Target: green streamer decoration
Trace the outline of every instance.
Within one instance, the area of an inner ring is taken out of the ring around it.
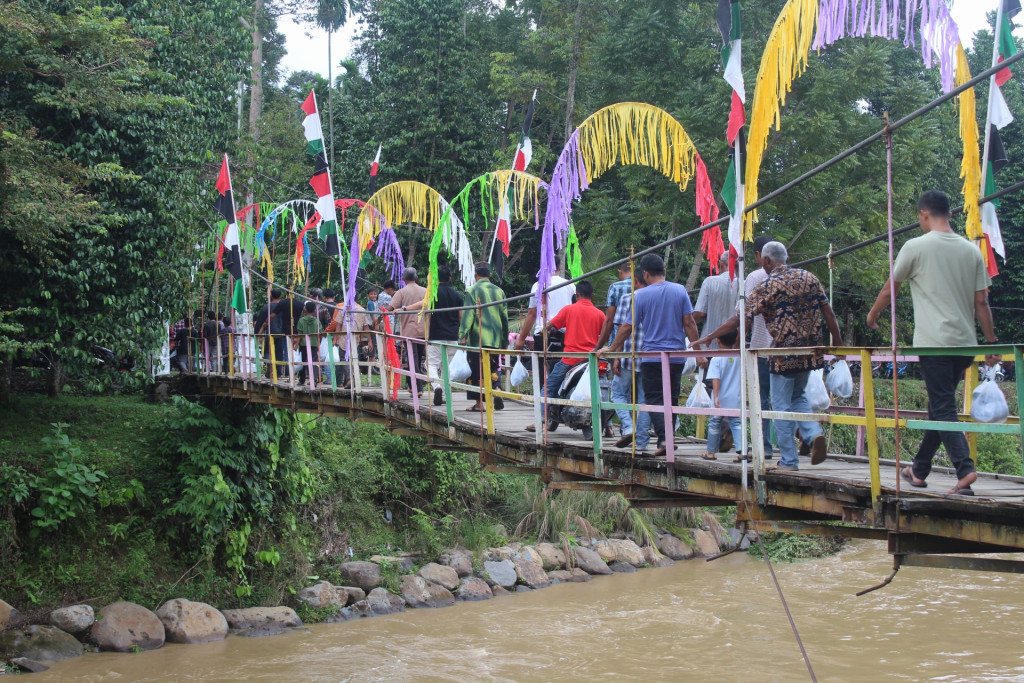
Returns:
[[[573,225],[571,223],[567,240],[566,253],[566,259],[569,272],[571,278],[577,278],[583,275],[582,260],[582,255],[579,240]]]

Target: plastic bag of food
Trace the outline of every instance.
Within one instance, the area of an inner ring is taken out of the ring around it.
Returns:
[[[1008,404],[1002,391],[993,379],[991,371],[985,379],[973,392],[970,415],[973,420],[984,423],[1001,423],[1005,422],[1009,414]]]
[[[832,368],[825,380],[826,386],[829,392],[836,396],[843,398],[849,398],[853,392],[853,383],[852,376],[847,361],[841,359]]]
[[[510,378],[511,386],[515,387],[529,378],[529,371],[518,357],[511,371]]]
[[[468,380],[472,373],[465,351],[459,350],[454,355],[449,365],[449,380],[453,382],[464,382]]]
[[[702,380],[702,376],[698,375],[696,383],[690,393],[686,403],[686,407],[691,408],[712,408],[713,404],[711,399]]]
[[[823,380],[823,369],[811,370],[805,390],[805,395],[809,403],[810,410],[815,413],[823,412],[827,410],[831,403],[826,386]]]
[[[588,367],[581,375],[577,383],[570,394],[570,400],[575,401],[590,401],[591,397],[590,367]]]
[[[692,357],[688,357],[685,362],[682,374],[682,376],[685,376],[696,373],[698,368],[696,358]]]

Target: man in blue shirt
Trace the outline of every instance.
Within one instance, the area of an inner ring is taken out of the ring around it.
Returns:
[[[692,303],[684,286],[666,280],[664,261],[659,255],[647,254],[640,262],[640,272],[647,286],[635,294],[635,321],[644,328],[644,352],[687,350],[687,339],[694,342],[698,337],[698,329],[693,317]],[[662,379],[662,367],[660,358],[642,358],[641,373],[645,397],[648,405],[658,405],[665,401]],[[678,405],[681,375],[685,362],[684,358],[673,358],[669,364],[669,403],[673,406]],[[651,421],[657,435],[658,445],[653,457],[666,456],[665,423],[663,413],[655,412],[651,414]],[[632,326],[624,322],[619,329],[622,336],[629,336]]]

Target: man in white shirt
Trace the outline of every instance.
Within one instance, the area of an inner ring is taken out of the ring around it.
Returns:
[[[703,323],[700,335],[705,336],[719,327],[735,313],[738,294],[738,283],[730,279],[728,271],[728,253],[723,253],[720,258],[719,265],[720,274],[707,277],[701,285],[693,315],[694,321],[699,324]],[[717,340],[712,342],[710,348],[715,349],[719,347]]]
[[[535,283],[531,289],[531,297],[529,301],[529,308],[514,345],[515,349],[520,350],[524,348],[527,337],[532,334],[535,340],[535,349],[539,348],[537,342],[540,338],[545,321],[538,316],[538,300],[537,293],[538,283]],[[568,284],[546,294],[547,309],[546,314],[548,320],[553,319],[562,308],[573,303],[576,292],[576,284]],[[555,287],[568,281],[564,278],[558,275],[553,275],[549,287]],[[561,348],[559,339],[559,346],[557,350]]]
[[[751,294],[768,276],[763,266],[761,252],[764,246],[773,240],[771,236],[763,235],[753,239],[754,258],[759,268],[746,276],[744,284],[745,297],[749,298]],[[756,315],[750,333],[749,349],[765,349],[771,347],[773,340],[767,330],[763,315]],[[761,407],[763,411],[771,410],[769,361],[767,357],[758,357],[758,364]],[[773,452],[770,436],[771,420],[762,419],[762,430],[765,459],[771,459]]]

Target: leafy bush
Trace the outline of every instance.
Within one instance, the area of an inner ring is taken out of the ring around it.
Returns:
[[[793,562],[801,560],[824,557],[837,553],[845,544],[847,540],[840,536],[810,536],[795,534],[762,533],[761,537],[769,558],[773,562]],[[748,553],[755,558],[763,559],[761,543],[751,543]]]

